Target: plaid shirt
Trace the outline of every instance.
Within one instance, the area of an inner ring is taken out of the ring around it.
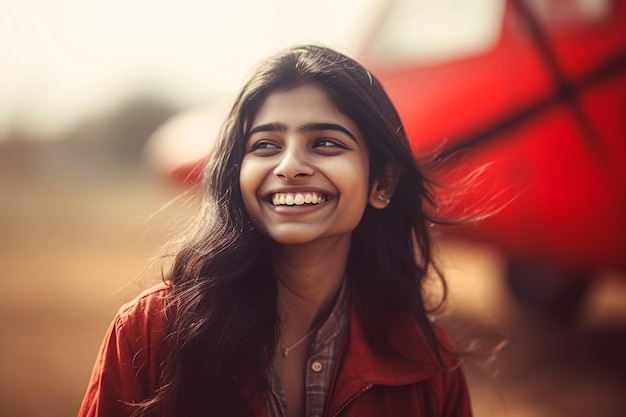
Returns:
[[[326,398],[348,320],[348,300],[345,280],[334,306],[329,316],[317,332],[315,338],[310,346],[305,373],[305,416],[310,417],[322,417]],[[286,395],[281,384],[276,366],[271,369],[270,378],[272,385],[272,390],[267,396],[266,401],[270,417],[288,417]]]

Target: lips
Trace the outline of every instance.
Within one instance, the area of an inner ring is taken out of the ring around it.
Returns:
[[[271,196],[271,201],[274,206],[301,206],[307,204],[318,204],[322,203],[326,201],[326,196],[322,194],[314,192],[305,192],[303,193],[276,193]]]

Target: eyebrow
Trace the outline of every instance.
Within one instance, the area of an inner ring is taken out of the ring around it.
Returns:
[[[298,127],[297,131],[301,132],[320,131],[328,130],[341,132],[347,135],[353,140],[357,142],[356,136],[343,126],[335,123],[308,123]],[[261,124],[252,128],[248,134],[249,137],[258,132],[283,132],[287,130],[286,124],[274,122],[274,123]]]

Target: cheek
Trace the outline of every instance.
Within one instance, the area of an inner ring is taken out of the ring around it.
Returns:
[[[241,168],[239,176],[239,185],[240,191],[245,207],[249,210],[256,200],[256,193],[260,184],[259,178],[261,178],[261,176],[255,173],[254,167],[247,163],[243,162]]]
[[[362,161],[358,161],[361,163],[355,164],[345,164],[337,176],[339,178],[343,178],[344,187],[349,190],[352,195],[359,200],[363,198],[367,199],[369,192],[369,167]]]

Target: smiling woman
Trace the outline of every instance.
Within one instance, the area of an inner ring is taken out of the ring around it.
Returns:
[[[236,99],[206,169],[203,191],[204,206],[189,237],[184,241],[163,284],[150,289],[120,310],[103,344],[79,416],[261,416],[276,417],[333,416],[429,416],[466,417],[472,415],[463,371],[444,334],[429,316],[439,306],[426,304],[424,284],[430,272],[438,272],[432,261],[426,206],[431,202],[428,182],[414,159],[398,115],[379,82],[357,62],[328,48],[304,46],[288,49],[261,64]]]

